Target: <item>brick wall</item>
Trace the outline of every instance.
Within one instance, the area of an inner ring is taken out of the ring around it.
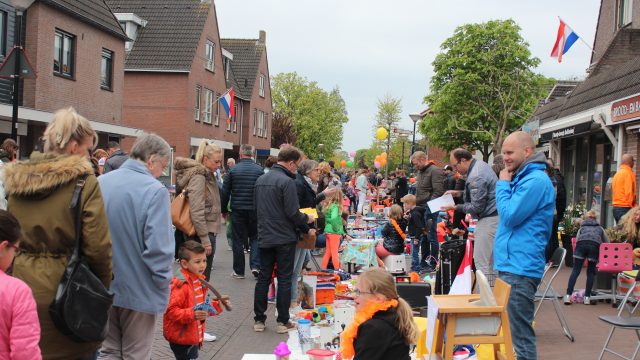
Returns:
[[[249,127],[247,142],[259,149],[269,149],[271,144],[271,127],[273,114],[271,96],[270,80],[269,73],[266,50],[261,53],[262,55],[255,81],[250,106],[250,121],[245,122]],[[253,135],[253,130],[254,122],[258,120],[253,118],[253,113],[254,109],[265,112],[268,115],[267,132],[266,138]],[[259,96],[259,78],[261,74],[265,76],[264,97]]]
[[[124,56],[124,40],[111,35],[40,2],[36,2],[28,10],[26,24],[25,48],[38,77],[34,79],[27,79],[24,83],[24,106],[51,112],[64,107],[73,106],[81,114],[90,120],[122,125],[122,98],[124,82],[123,62]],[[54,36],[57,28],[75,36],[74,77],[70,79],[54,75],[53,70]],[[100,89],[101,56],[103,47],[113,52],[113,76],[112,91]]]

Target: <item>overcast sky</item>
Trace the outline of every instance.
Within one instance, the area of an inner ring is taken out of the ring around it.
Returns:
[[[270,76],[283,72],[296,72],[328,90],[338,85],[346,103],[349,119],[344,130],[343,149],[347,151],[368,147],[372,140],[370,134],[376,111],[376,102],[386,94],[401,98],[403,107],[401,127],[411,130],[413,124],[407,114],[426,109],[422,101],[428,91],[433,69],[431,64],[440,50],[440,44],[451,35],[457,26],[467,23],[477,23],[495,19],[514,19],[522,29],[521,34],[529,44],[533,55],[541,59],[539,73],[561,79],[584,78],[590,59],[591,50],[581,41],[576,42],[560,63],[549,56],[556,37],[559,16],[592,47],[600,2],[596,0],[482,0],[439,1],[423,0],[399,0],[393,1],[362,0],[215,0],[221,38],[257,38],[259,30],[266,30]]]

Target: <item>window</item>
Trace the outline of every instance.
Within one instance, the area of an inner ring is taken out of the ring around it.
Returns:
[[[265,93],[264,89],[265,85],[265,76],[262,74],[260,74],[259,83],[259,96],[264,97],[265,97]]]
[[[203,122],[209,124],[211,124],[211,115],[213,103],[213,99],[214,93],[210,90],[205,88],[205,105],[203,114],[204,116]]]
[[[237,103],[234,103],[234,115],[235,113],[233,124],[233,131],[234,133],[237,132],[237,119],[239,115],[238,111],[238,107]]]
[[[208,70],[213,71],[215,70],[214,57],[214,53],[215,45],[212,41],[208,40],[207,41],[205,48],[205,68]]]
[[[266,113],[264,113],[263,130],[263,137],[266,138],[267,138],[268,120],[268,114]]]
[[[632,22],[632,0],[617,0],[616,14],[617,28],[621,28]]]
[[[74,63],[74,50],[75,36],[69,34],[59,30],[55,30],[54,51],[54,73],[68,77],[73,77]]]
[[[107,49],[102,49],[101,69],[101,73],[100,84],[101,88],[108,90],[112,90],[113,68],[113,52]]]
[[[257,113],[257,109],[254,109],[253,114],[253,136],[255,136],[257,131],[257,117],[258,119]]]
[[[0,55],[5,56],[7,53],[7,12],[1,11],[0,12]]]
[[[216,105],[215,122],[215,126],[219,126],[220,120],[220,95],[218,92],[216,95]]]
[[[259,111],[258,114],[258,126],[257,133],[258,137],[263,137],[264,121],[264,117],[265,113],[263,111]]]
[[[201,101],[201,86],[197,85],[199,86],[196,86],[195,95],[195,112],[194,116],[196,121],[200,121],[200,117],[201,105],[200,107]]]

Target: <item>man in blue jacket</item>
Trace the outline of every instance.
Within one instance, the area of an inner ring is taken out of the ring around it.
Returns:
[[[537,359],[535,332],[532,325],[534,317],[534,297],[544,271],[545,261],[545,247],[550,236],[555,206],[555,195],[553,185],[545,172],[546,166],[546,159],[543,153],[536,153],[533,140],[526,132],[518,131],[508,136],[502,146],[505,168],[500,173],[499,180],[496,185],[496,202],[499,218],[494,247],[494,262],[499,278],[511,285],[508,312],[514,346],[519,360]]]

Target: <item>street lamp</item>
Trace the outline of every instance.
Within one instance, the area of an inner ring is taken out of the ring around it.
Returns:
[[[413,113],[408,115],[410,116],[410,117],[413,122],[413,136],[411,150],[411,154],[412,156],[415,151],[415,143],[416,125],[418,121],[422,119],[422,115],[419,113]],[[410,170],[413,171],[413,163],[411,163]]]
[[[324,161],[324,144],[321,143],[317,145],[319,150],[319,158],[320,162]]]
[[[405,149],[405,143],[408,136],[409,135],[402,133],[404,134],[400,134],[399,136],[402,142],[402,150],[401,165],[401,169],[404,170],[404,163],[405,157],[404,153]]]
[[[21,65],[20,61],[21,57],[20,50],[22,49],[21,40],[21,33],[23,16],[24,12],[35,0],[11,0],[10,2],[16,11],[16,32],[14,40],[14,46],[12,51],[16,52],[14,55],[16,56],[13,77],[13,83],[12,103],[13,107],[12,116],[12,123],[11,138],[17,141],[19,99],[20,89],[20,75]]]

